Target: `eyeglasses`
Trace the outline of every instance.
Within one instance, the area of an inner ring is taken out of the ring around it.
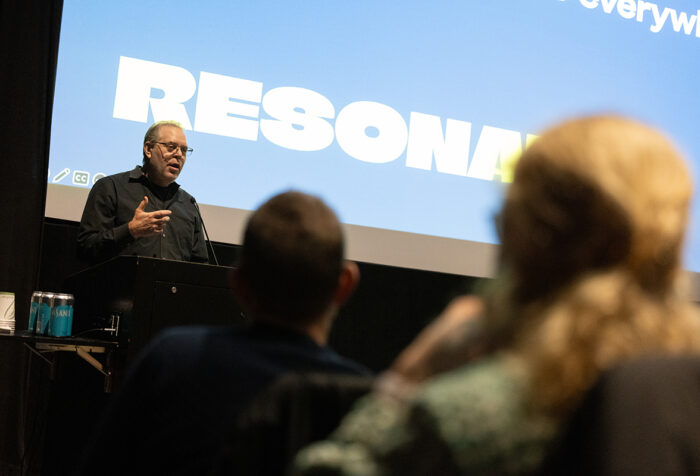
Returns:
[[[167,142],[155,142],[155,143],[163,145],[169,153],[174,153],[178,148],[183,156],[186,157],[193,153],[193,149],[186,146],[180,146],[177,144],[171,142],[165,143]]]

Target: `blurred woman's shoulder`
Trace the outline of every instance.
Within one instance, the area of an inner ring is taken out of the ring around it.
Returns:
[[[416,397],[412,405],[418,409],[413,412],[422,414],[432,421],[433,430],[448,447],[456,465],[461,471],[476,474],[481,472],[493,474],[521,474],[539,466],[556,432],[558,423],[539,412],[533,412],[529,404],[529,377],[525,367],[519,359],[507,353],[502,352],[436,377],[428,383]]]

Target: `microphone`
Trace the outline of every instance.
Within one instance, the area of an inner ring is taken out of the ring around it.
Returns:
[[[200,211],[199,207],[194,197],[191,197],[191,202],[194,206],[199,217],[206,237],[206,241],[209,245],[213,257],[216,265],[219,265],[218,260],[215,254],[213,246],[210,240],[202,217]]]

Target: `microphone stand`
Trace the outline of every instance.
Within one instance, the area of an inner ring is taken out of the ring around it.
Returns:
[[[209,245],[210,249],[216,265],[219,265],[213,246],[209,238],[203,219],[198,205],[194,197],[191,197],[191,203],[194,205],[201,222],[205,234],[206,240]]]

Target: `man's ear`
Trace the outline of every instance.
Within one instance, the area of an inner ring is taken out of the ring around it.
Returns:
[[[143,149],[144,155],[149,159],[151,158],[153,145],[147,142],[145,144],[144,142]]]
[[[245,312],[251,312],[255,304],[255,298],[249,283],[243,274],[236,267],[233,270],[229,272],[229,285],[232,290],[237,303],[242,307]]]
[[[335,304],[339,306],[345,303],[351,296],[359,283],[360,277],[359,269],[356,263],[351,261],[345,261],[339,277],[338,284],[333,300]]]

